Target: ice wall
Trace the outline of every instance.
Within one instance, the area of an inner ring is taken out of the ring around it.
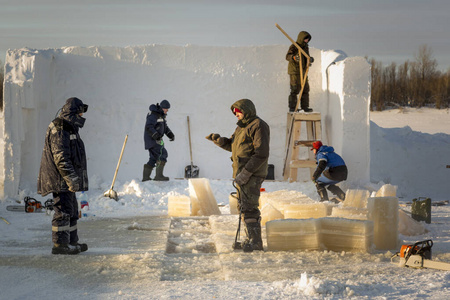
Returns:
[[[213,179],[232,177],[230,155],[204,138],[209,133],[216,132],[229,137],[235,129],[236,119],[229,108],[237,99],[248,98],[254,101],[258,113],[271,127],[271,152],[269,163],[275,164],[275,178],[280,180],[285,152],[287,99],[289,92],[289,78],[287,74],[287,63],[284,58],[289,45],[234,47],[148,45],[122,48],[108,47],[70,47],[42,50],[18,49],[7,52],[5,67],[3,126],[4,142],[0,150],[4,173],[0,175],[0,198],[16,196],[19,190],[35,190],[46,128],[67,98],[77,96],[90,105],[85,126],[80,133],[85,143],[88,157],[88,169],[92,189],[104,182],[111,182],[125,135],[129,136],[116,183],[142,177],[142,166],[149,158],[143,144],[143,129],[149,105],[168,98],[172,106],[166,119],[176,137],[174,142],[165,141],[169,154],[166,175],[177,178],[184,176],[184,167],[190,163],[186,116],[190,116],[193,160],[200,169],[200,176]],[[322,113],[323,139],[344,156],[350,168],[349,182],[357,180],[369,181],[369,108],[370,74],[369,65],[363,58],[346,58],[344,53],[333,51],[323,51],[311,48],[310,53],[316,59],[309,72],[311,106]]]

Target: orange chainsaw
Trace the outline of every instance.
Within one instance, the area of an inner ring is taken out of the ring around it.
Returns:
[[[433,245],[432,240],[425,240],[423,241],[417,242],[411,245],[402,245],[401,250],[391,257],[391,263],[396,264],[402,267],[423,268],[427,268],[450,271],[450,263],[441,262],[433,261],[431,259],[432,253],[431,249]],[[396,258],[399,258],[398,262],[396,262]]]

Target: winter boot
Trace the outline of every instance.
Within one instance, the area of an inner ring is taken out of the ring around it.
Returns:
[[[142,182],[144,182],[150,180],[152,179],[150,177],[153,170],[153,167],[149,166],[151,165],[145,164],[144,163],[143,173],[143,177]]]
[[[320,201],[327,201],[329,200],[327,191],[324,185],[317,183],[316,184],[317,191],[321,199]]]
[[[83,243],[72,243],[69,245],[76,247],[77,245],[80,249],[80,252],[84,252],[88,250],[88,248],[87,244]]]
[[[312,112],[313,110],[313,109],[309,107],[309,94],[308,94],[304,91],[301,98],[301,109],[305,112]]]
[[[335,195],[337,196],[337,197],[340,201],[344,201],[346,196],[345,194],[338,186],[334,185],[330,185],[326,188]]]
[[[247,239],[243,242],[242,247],[244,252],[252,252],[255,250],[259,250],[263,251],[263,244],[261,234],[261,227],[260,220],[252,219],[248,219],[244,221],[246,226]]]
[[[165,177],[163,174],[163,171],[165,166],[165,162],[163,161],[159,161],[158,163],[157,161],[156,174],[156,175],[154,179],[152,180],[159,181],[169,181],[169,177]]]
[[[54,244],[54,246],[52,249],[52,254],[71,255],[75,255],[80,253],[81,251],[80,247],[78,245],[74,246],[69,244]]]

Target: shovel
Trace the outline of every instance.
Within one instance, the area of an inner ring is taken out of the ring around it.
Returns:
[[[187,116],[188,132],[189,140],[190,160],[190,165],[186,166],[185,169],[185,178],[197,178],[199,175],[199,169],[197,166],[193,165],[192,153],[191,138],[190,129],[190,125],[189,116]]]
[[[118,201],[118,196],[116,191],[113,190],[114,186],[117,175],[121,161],[126,144],[127,143],[128,135],[126,135],[124,142],[119,159],[115,172],[111,187],[108,191],[105,192],[103,196],[106,197],[108,197],[117,201]]]

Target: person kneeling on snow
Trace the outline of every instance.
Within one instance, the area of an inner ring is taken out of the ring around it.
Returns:
[[[248,99],[242,99],[237,101],[231,106],[231,110],[238,120],[234,134],[230,138],[222,137],[216,133],[210,133],[206,138],[225,150],[232,152],[232,157],[233,177],[237,186],[239,203],[238,208],[242,214],[246,228],[247,238],[243,243],[242,247],[245,252],[251,252],[254,250],[263,250],[263,244],[261,234],[261,215],[259,207],[260,188],[268,173],[268,164],[270,137],[270,129],[267,123],[258,117],[256,113],[256,109],[252,101]]]
[[[345,201],[345,194],[336,184],[347,179],[348,174],[348,170],[342,157],[335,153],[333,147],[329,146],[323,145],[321,141],[315,141],[311,150],[314,151],[317,163],[317,168],[312,176],[312,180],[315,184],[319,195],[322,201],[326,201],[329,200],[326,188],[337,196],[337,201]]]
[[[53,207],[54,213],[52,221],[52,240],[54,244],[52,250],[52,254],[67,254],[71,255],[80,253],[88,249],[87,245],[78,243],[77,221],[79,217],[78,204],[75,192],[84,191],[88,190],[87,162],[84,144],[79,134],[79,129],[83,127],[86,119],[82,117],[89,107],[76,97],[67,99],[58,116],[50,124],[47,129],[38,178],[37,187],[37,192],[43,196],[52,193],[54,202]]]
[[[143,172],[143,177],[142,182],[151,180],[150,176],[156,164],[156,174],[153,180],[158,181],[168,181],[170,177],[166,177],[162,174],[167,161],[168,153],[164,146],[163,137],[166,134],[170,141],[174,141],[175,137],[173,133],[168,126],[165,119],[169,109],[170,109],[170,104],[168,100],[163,100],[159,103],[150,105],[148,114],[147,114],[144,132],[145,149],[149,150],[149,161],[144,165]]]

